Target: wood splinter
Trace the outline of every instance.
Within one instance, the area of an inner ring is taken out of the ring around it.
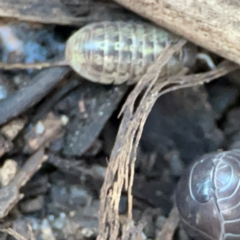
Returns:
[[[41,166],[47,159],[47,157],[44,153],[44,147],[33,154],[26,162],[16,175],[10,182],[8,185],[0,189],[0,219],[3,218],[8,215],[8,214],[15,206],[24,196],[20,192],[21,187],[23,187],[29,180],[38,170]]]

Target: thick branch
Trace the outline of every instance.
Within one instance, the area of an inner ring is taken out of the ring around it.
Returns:
[[[187,39],[225,58],[240,64],[240,47],[239,43],[240,37],[240,2],[237,0],[229,0],[227,1],[217,0],[143,0],[114,0],[129,9],[150,20],[161,26],[166,28],[177,34],[181,35]]]

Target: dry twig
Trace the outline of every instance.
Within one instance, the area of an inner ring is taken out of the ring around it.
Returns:
[[[2,100],[0,103],[0,125],[5,123],[14,117],[15,117],[22,113],[32,106],[38,102],[52,90],[56,85],[58,83],[70,72],[70,68],[66,67],[60,67],[58,68],[46,69],[37,74],[28,85],[24,87],[19,90],[14,94],[6,99]]]
[[[8,229],[0,229],[1,232],[4,232],[12,236],[17,240],[28,240],[28,239],[27,239],[23,236],[18,233],[14,230],[10,228],[6,228]],[[35,240],[36,240],[35,236],[33,234],[32,228],[29,226],[28,225],[29,230],[29,240]]]
[[[167,219],[162,229],[159,233],[156,238],[156,240],[172,240],[173,238],[174,233],[178,225],[179,221],[179,216],[178,211],[176,206],[174,206],[171,211],[168,218]]]
[[[32,177],[41,166],[43,162],[47,160],[46,156],[44,154],[44,150],[40,149],[30,157],[24,165],[10,182],[8,185],[0,189],[0,218],[2,218],[6,216],[22,198],[23,197],[20,193],[20,188],[24,186],[28,180]]]

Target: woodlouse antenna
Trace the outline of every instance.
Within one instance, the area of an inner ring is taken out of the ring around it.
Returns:
[[[216,68],[216,66],[212,59],[208,54],[204,53],[198,53],[196,57],[198,59],[204,61],[211,70],[217,69]]]

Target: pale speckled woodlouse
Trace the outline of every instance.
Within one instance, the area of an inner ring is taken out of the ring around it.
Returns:
[[[75,72],[88,80],[105,84],[120,84],[129,80],[132,84],[140,79],[147,69],[156,59],[165,47],[167,43],[171,42],[175,43],[181,38],[161,28],[147,23],[133,22],[105,22],[93,23],[89,24],[76,31],[68,40],[66,44],[65,55],[65,59]],[[161,74],[173,75],[177,73],[184,67],[190,68],[195,62],[197,51],[196,46],[190,43],[186,43],[181,52],[175,54],[163,69]]]

